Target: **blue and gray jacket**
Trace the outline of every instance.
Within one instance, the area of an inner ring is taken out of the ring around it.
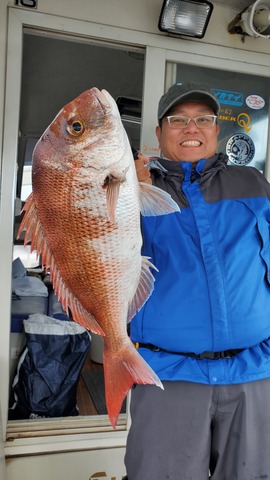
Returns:
[[[160,272],[153,272],[156,278],[154,291],[148,301],[131,322],[131,337],[134,342],[154,345],[166,351],[156,351],[143,347],[138,350],[162,380],[184,380],[202,383],[219,384],[240,383],[270,377],[270,266],[269,230],[270,226],[270,185],[259,171],[252,167],[227,166],[227,156],[219,154],[207,160],[201,159],[193,170],[191,163],[158,159],[163,168],[157,167],[151,170],[153,184],[168,192],[180,207],[181,212],[157,217],[143,217],[142,224],[144,242],[142,254],[148,256]],[[232,349],[244,349],[232,358],[213,360],[192,358],[176,352],[219,352]]]

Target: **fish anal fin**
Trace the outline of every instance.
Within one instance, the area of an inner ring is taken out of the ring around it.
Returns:
[[[118,417],[121,410],[122,404],[125,398],[133,384],[153,384],[163,389],[163,386],[160,380],[155,373],[139,354],[130,340],[128,338],[128,341],[120,352],[114,353],[112,356],[106,346],[106,340],[104,343],[103,359],[104,365],[105,389],[106,403],[109,419],[114,429],[116,426]]]
[[[157,271],[159,270],[150,262],[148,257],[142,257],[142,265],[140,278],[137,289],[133,298],[129,305],[127,320],[128,323],[133,317],[136,313],[136,311],[139,311],[148,299],[152,293],[154,288],[155,277],[153,275],[150,269],[151,267]]]
[[[155,216],[167,214],[176,212],[180,212],[180,208],[172,198],[170,194],[155,186],[141,182],[139,183],[140,189],[140,202],[141,214],[144,216]]]

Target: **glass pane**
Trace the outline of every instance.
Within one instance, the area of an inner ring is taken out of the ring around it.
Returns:
[[[230,164],[246,166],[254,166],[262,172],[264,172],[267,150],[268,128],[269,120],[268,116],[269,108],[269,95],[270,79],[253,75],[242,74],[237,72],[214,69],[183,64],[167,63],[167,70],[176,72],[172,83],[177,82],[194,81],[200,83],[207,83],[220,102],[221,108],[218,119],[221,129],[219,137],[219,151],[225,152],[229,156]]]

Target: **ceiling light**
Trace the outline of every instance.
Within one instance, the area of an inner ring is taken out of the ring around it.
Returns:
[[[159,20],[158,26],[160,30],[173,34],[202,38],[205,34],[213,9],[213,5],[207,1],[201,2],[189,0],[164,0]]]

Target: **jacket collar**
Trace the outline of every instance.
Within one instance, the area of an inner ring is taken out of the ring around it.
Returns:
[[[169,160],[163,157],[151,157],[149,160],[149,166],[150,170],[154,170],[164,176],[167,175],[176,175],[182,177],[193,170],[193,164],[190,162],[186,162],[180,161],[178,162]],[[228,157],[222,153],[219,153],[208,159],[201,159],[196,165],[195,170],[199,176],[203,176],[208,173],[215,173],[216,171],[225,169],[228,161]]]

